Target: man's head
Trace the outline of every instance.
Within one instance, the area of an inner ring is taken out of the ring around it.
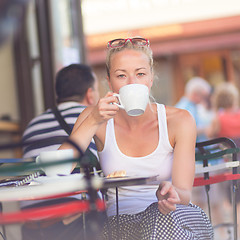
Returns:
[[[55,86],[57,98],[57,103],[65,102],[70,101],[74,101],[79,102],[85,105],[92,105],[96,104],[99,98],[98,86],[98,82],[95,75],[90,67],[84,64],[72,64],[63,68],[57,73],[56,78],[56,82]]]
[[[209,83],[205,80],[203,78],[197,77],[192,77],[187,83],[185,87],[185,96],[191,101],[196,104],[197,104],[205,100],[210,95],[211,91],[211,87]]]

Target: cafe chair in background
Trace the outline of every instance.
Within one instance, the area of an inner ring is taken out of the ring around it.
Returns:
[[[237,212],[236,193],[238,188],[237,181],[240,177],[240,175],[238,172],[239,163],[237,155],[240,151],[235,142],[228,138],[223,137],[201,142],[196,143],[196,176],[194,182],[194,187],[204,186],[207,198],[208,214],[210,221],[212,221],[211,210],[211,199],[209,193],[213,184],[217,184],[227,182],[231,183],[232,222],[228,223],[222,223],[212,227],[216,230],[221,227],[233,228],[233,234],[234,240],[237,240]],[[231,234],[230,230],[228,234]]]

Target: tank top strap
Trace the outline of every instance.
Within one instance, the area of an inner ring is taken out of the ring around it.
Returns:
[[[163,144],[168,148],[172,149],[172,147],[169,141],[168,132],[167,123],[166,110],[166,106],[162,104],[158,104],[157,102],[158,121],[159,125],[159,144]]]
[[[114,119],[112,118],[108,120],[106,128],[105,141],[104,148],[105,150],[105,146],[111,146],[111,150],[114,151],[118,151],[117,143],[116,140],[115,136]]]

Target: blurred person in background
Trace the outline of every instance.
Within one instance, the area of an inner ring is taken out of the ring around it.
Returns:
[[[212,88],[210,84],[204,79],[199,77],[192,77],[187,83],[185,87],[185,94],[175,106],[179,108],[188,110],[193,116],[196,122],[197,128],[197,142],[204,141],[209,139],[207,132],[210,125],[214,116],[214,111],[213,111],[211,102],[212,96]],[[223,222],[224,217],[222,211],[221,204],[224,199],[221,193],[221,185],[215,184],[210,186],[209,196],[211,200],[212,218],[214,224],[219,224],[217,223]],[[207,196],[205,191],[209,191],[203,186],[193,188],[192,195],[192,202],[197,205],[198,205],[206,211],[207,209]],[[196,166],[198,164],[202,165],[202,162],[196,162]],[[218,238],[218,231],[214,233]],[[218,240],[223,239],[219,236]],[[196,177],[201,176],[203,175],[196,175]]]
[[[63,68],[57,73],[56,78],[55,88],[57,99],[57,108],[48,109],[43,113],[31,120],[23,134],[23,143],[27,143],[23,150],[23,157],[25,158],[38,156],[41,151],[56,150],[62,143],[62,139],[59,137],[67,137],[68,135],[59,123],[54,113],[55,110],[57,109],[68,125],[72,129],[78,116],[87,106],[96,104],[99,98],[98,86],[98,82],[95,75],[89,66],[82,64],[72,64],[64,68]],[[93,152],[95,152],[96,148],[92,143],[90,147]],[[39,141],[46,139],[49,141]]]
[[[211,118],[211,112],[207,107],[207,103],[209,100],[211,93],[211,86],[205,79],[196,76],[196,77],[191,78],[187,83],[185,87],[184,95],[175,106],[176,107],[182,109],[188,110],[191,113],[194,118],[196,122],[197,128],[197,141],[206,140],[206,136],[205,133],[207,124],[208,125],[209,121],[208,120],[210,116]]]
[[[223,83],[218,85],[213,95],[213,105],[215,112],[215,116],[211,124],[208,129],[207,133],[210,138],[222,137],[226,137],[234,140],[238,147],[240,147],[240,119],[239,96],[239,90],[234,84],[230,83]],[[223,187],[226,187],[225,191],[221,190],[221,194],[228,200],[223,202],[226,204],[224,205],[226,209],[230,209],[227,211],[231,212],[231,206],[228,204],[231,203],[231,183],[229,182]],[[236,193],[237,202],[238,222],[240,221],[240,192],[238,187]],[[240,227],[238,227],[238,235],[240,238]],[[238,161],[239,159],[239,155],[238,153]],[[238,179],[238,185],[240,183]]]
[[[216,89],[213,96],[213,104],[215,111],[215,116],[210,126],[207,131],[207,135],[211,138],[218,137],[226,137],[231,138],[236,140],[236,143],[240,138],[240,119],[239,96],[239,91],[236,86],[231,83],[221,83]]]
[[[62,128],[54,113],[57,110],[63,118],[70,129],[72,129],[78,116],[87,106],[94,105],[98,102],[99,97],[98,84],[98,80],[90,67],[83,64],[72,64],[63,68],[57,73],[56,78],[55,87],[57,99],[57,107],[46,111],[33,119],[28,125],[23,135],[23,143],[28,145],[24,148],[24,158],[39,156],[38,155],[43,151],[57,150],[64,140],[69,135],[66,130]],[[22,239],[25,240],[64,240],[68,239],[75,240],[82,239],[81,228],[83,226],[82,217],[76,216],[64,218],[66,219],[47,220],[28,222],[22,225]],[[48,201],[44,200],[40,201],[24,201],[20,204],[22,208],[29,208],[49,205],[53,200]],[[88,154],[94,155],[97,161],[96,147],[93,139],[88,148]],[[59,199],[63,201],[68,201],[75,198],[71,197],[69,198]]]

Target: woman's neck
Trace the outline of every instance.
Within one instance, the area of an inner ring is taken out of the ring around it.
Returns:
[[[118,125],[127,127],[130,129],[135,129],[141,127],[141,128],[143,127],[155,118],[153,116],[155,115],[156,117],[157,109],[157,105],[155,104],[150,103],[147,107],[144,113],[145,114],[143,114],[139,116],[129,116],[125,111],[120,109],[118,113],[114,119],[115,124],[119,124]]]

